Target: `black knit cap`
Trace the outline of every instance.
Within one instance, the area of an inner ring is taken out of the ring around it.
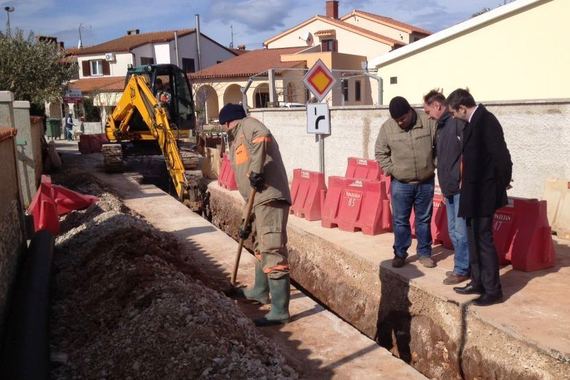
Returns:
[[[405,98],[400,96],[396,96],[391,100],[389,104],[389,108],[390,114],[393,119],[398,119],[405,115],[412,108],[408,102]]]
[[[219,114],[219,123],[223,125],[224,124],[231,121],[245,118],[246,114],[243,107],[238,104],[227,103],[221,110]]]

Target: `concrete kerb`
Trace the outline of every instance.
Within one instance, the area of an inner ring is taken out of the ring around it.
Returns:
[[[570,368],[570,353],[551,349],[548,339],[538,342],[528,329],[540,328],[540,321],[525,320],[523,325],[517,325],[518,321],[510,323],[509,315],[518,304],[516,298],[526,297],[530,303],[536,295],[537,288],[521,291],[524,284],[503,304],[484,309],[468,305],[474,297],[458,296],[451,287],[441,284],[445,271],[452,269],[453,254],[440,248],[435,249],[438,268],[426,269],[413,262],[399,269],[391,268],[393,234],[370,236],[322,228],[319,222],[309,222],[291,215],[288,227],[289,241],[289,253],[293,279],[323,304],[371,338],[375,339],[428,377],[439,378],[567,378]],[[209,187],[214,224],[232,230],[237,227],[243,202],[240,197],[212,183]],[[502,268],[503,275],[509,274],[510,267]],[[506,283],[513,282],[507,278]]]

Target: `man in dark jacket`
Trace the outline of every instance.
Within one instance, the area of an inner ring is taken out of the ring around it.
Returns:
[[[467,90],[457,89],[448,96],[447,101],[450,111],[454,117],[467,122],[463,137],[463,151],[461,189],[459,216],[465,217],[467,221],[470,253],[471,282],[464,287],[455,287],[455,291],[461,294],[482,294],[473,302],[477,305],[484,306],[502,302],[503,297],[499,274],[498,258],[493,239],[492,228],[494,214],[497,209],[507,204],[506,190],[510,184],[512,172],[512,161],[504,137],[502,128],[497,118],[482,105],[477,105],[473,97]]]
[[[282,161],[278,145],[268,128],[254,117],[247,117],[242,105],[229,103],[222,108],[219,115],[219,121],[227,133],[230,144],[230,158],[240,193],[244,199],[248,198],[252,189],[256,190],[253,206],[253,231],[256,262],[254,286],[241,292],[245,298],[264,304],[271,302],[271,311],[262,318],[253,320],[257,326],[263,326],[287,323],[289,319],[290,284],[289,267],[287,256],[287,223],[291,199],[286,171]],[[239,232],[240,238],[247,239],[251,230],[247,227]]]
[[[457,284],[467,280],[469,276],[469,250],[467,228],[465,219],[458,216],[460,197],[460,167],[462,151],[462,138],[465,124],[463,120],[453,118],[448,109],[445,96],[437,90],[433,90],[424,96],[424,110],[430,118],[437,120],[436,142],[437,158],[437,172],[439,185],[445,201],[449,234],[455,251],[453,271],[447,273],[447,277],[442,282],[447,285]]]

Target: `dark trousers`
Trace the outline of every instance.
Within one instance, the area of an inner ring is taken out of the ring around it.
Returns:
[[[480,287],[485,294],[493,295],[502,294],[499,272],[499,266],[497,254],[493,239],[492,229],[493,217],[483,217],[467,218],[467,223],[469,247],[469,258],[471,274],[471,282],[474,287]]]

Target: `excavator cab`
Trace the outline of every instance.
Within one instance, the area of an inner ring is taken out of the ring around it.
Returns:
[[[126,85],[133,74],[144,76],[153,94],[166,111],[170,126],[177,138],[189,138],[191,130],[194,130],[196,122],[193,95],[191,86],[184,72],[178,66],[171,64],[156,64],[154,65],[146,65],[129,68],[127,74],[125,84]],[[148,128],[142,119],[134,114],[134,119],[131,124],[129,129],[131,132],[140,131],[148,131]]]

